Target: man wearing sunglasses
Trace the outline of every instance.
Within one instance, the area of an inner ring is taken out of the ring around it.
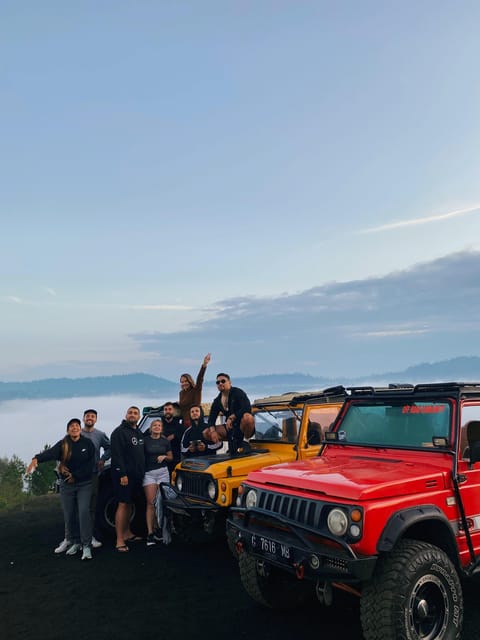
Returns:
[[[229,374],[219,373],[216,378],[216,383],[220,393],[213,401],[209,414],[208,427],[204,433],[206,439],[215,443],[225,440],[229,441],[229,450],[230,454],[243,453],[249,449],[248,440],[255,432],[255,425],[254,418],[251,412],[251,404],[246,394],[242,389],[232,386]],[[215,425],[218,416],[223,416],[226,421],[221,425]]]

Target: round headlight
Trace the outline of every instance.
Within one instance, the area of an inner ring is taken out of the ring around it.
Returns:
[[[207,489],[208,495],[211,500],[214,500],[216,496],[216,483],[212,480],[208,482]]]
[[[256,507],[257,501],[257,494],[255,490],[251,489],[250,489],[247,494],[245,503],[247,508],[252,508]]]
[[[181,492],[182,491],[183,483],[183,479],[181,475],[177,475],[175,482],[175,483],[177,490]]]
[[[353,537],[357,537],[360,535],[361,531],[360,527],[358,525],[354,524],[350,526],[350,535]]]
[[[344,535],[347,530],[348,524],[348,520],[346,515],[344,511],[335,507],[328,515],[327,520],[327,525],[330,532],[336,536],[340,536]]]

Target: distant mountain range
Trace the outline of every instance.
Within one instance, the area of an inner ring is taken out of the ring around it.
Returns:
[[[360,378],[342,378],[316,377],[300,373],[268,374],[258,376],[235,378],[234,384],[246,390],[260,391],[265,394],[320,389],[339,384],[347,386],[366,384],[384,384],[389,382],[408,383],[447,381],[461,381],[480,382],[480,357],[459,357],[434,363],[424,363],[409,367],[402,371],[396,371],[374,374]],[[178,383],[152,375],[140,373],[131,374],[81,378],[55,378],[24,382],[0,382],[0,401],[19,399],[58,399],[76,397],[94,397],[112,395],[136,395],[155,398],[168,395],[177,396],[179,387]],[[206,380],[204,386],[213,386],[215,382]]]

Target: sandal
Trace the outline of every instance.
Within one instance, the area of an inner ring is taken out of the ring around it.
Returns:
[[[131,542],[142,541],[143,539],[143,538],[139,536],[134,535],[131,537],[126,539],[125,542]]]
[[[125,544],[114,547],[116,548],[116,552],[120,553],[124,553],[129,551],[129,549],[127,545]]]

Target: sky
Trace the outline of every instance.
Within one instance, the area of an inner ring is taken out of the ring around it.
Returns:
[[[206,352],[213,353],[207,378],[222,370],[238,376],[294,372],[328,376],[360,376],[463,355],[480,355],[479,297],[480,277],[480,84],[478,80],[480,3],[472,1],[421,0],[417,2],[264,0],[115,1],[68,3],[58,0],[4,0],[0,6],[0,141],[0,381],[144,372],[175,380],[184,371],[195,374]]]

